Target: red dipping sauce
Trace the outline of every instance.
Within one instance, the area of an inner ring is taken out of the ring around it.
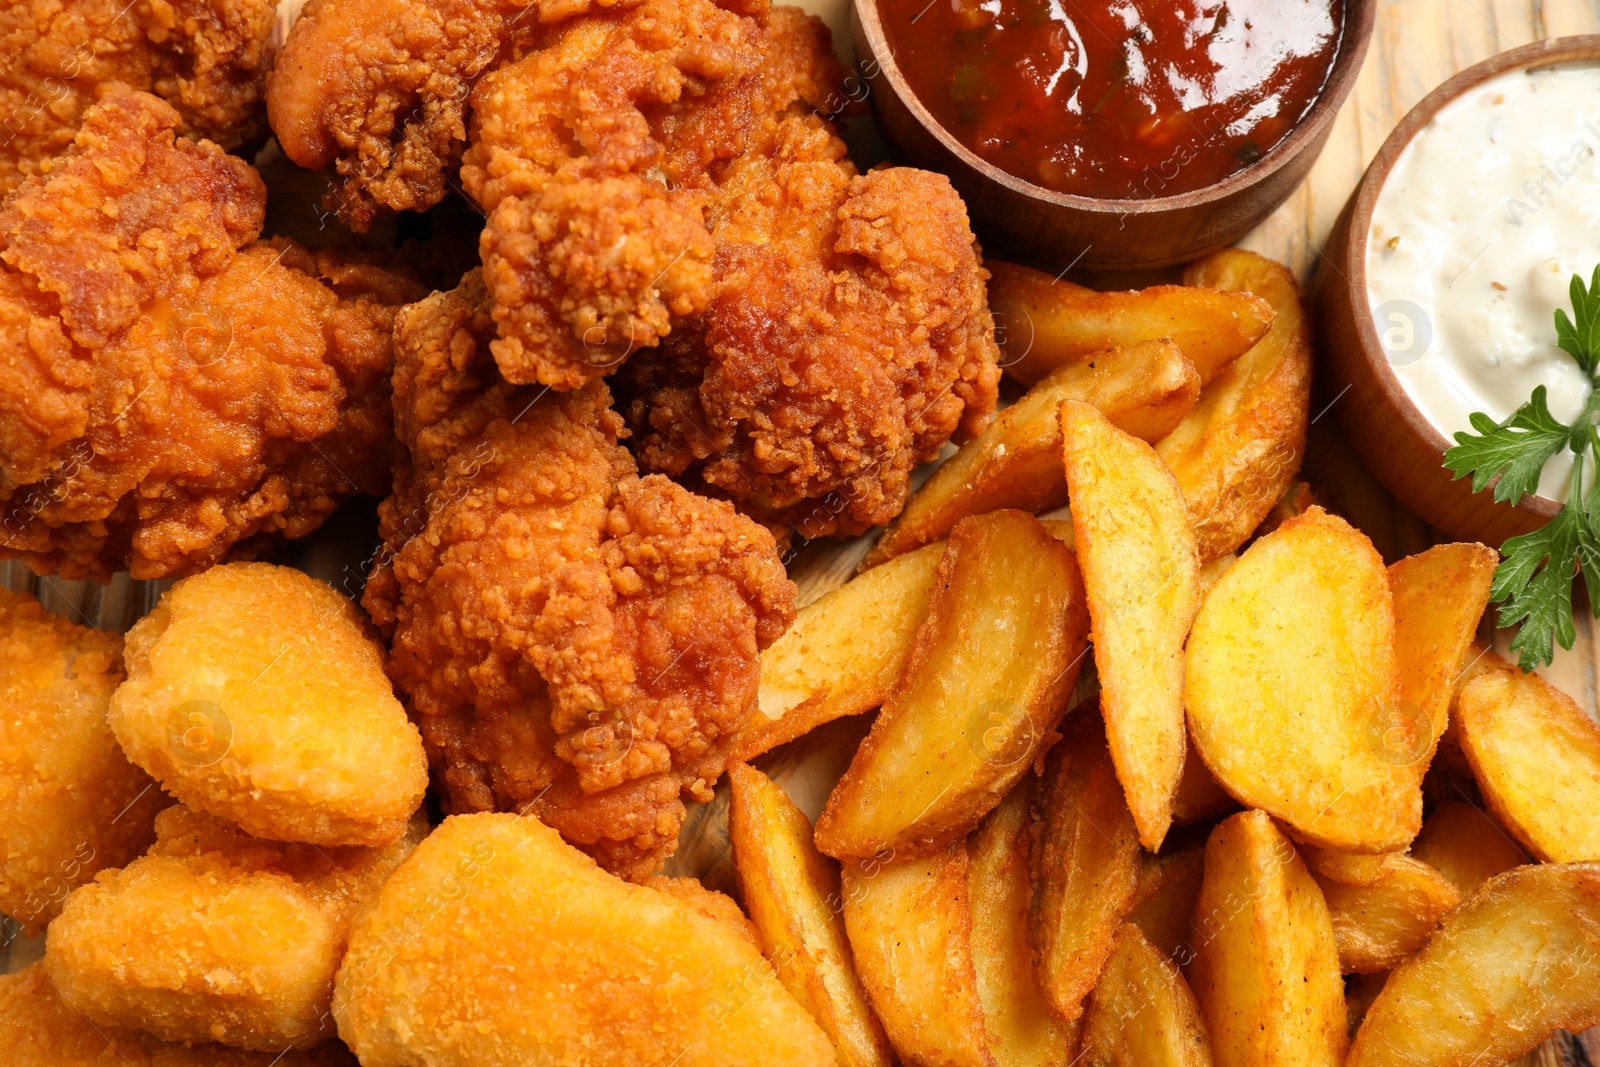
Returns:
[[[876,0],[895,61],[914,91],[946,130],[980,157],[1015,176],[1059,192],[1108,199],[1150,199],[1204,188],[1250,165],[1283,139],[1317,99],[1331,70],[1342,28],[1342,0]]]

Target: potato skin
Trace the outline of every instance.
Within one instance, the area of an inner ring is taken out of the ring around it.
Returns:
[[[130,758],[187,806],[235,823],[256,837],[329,846],[386,844],[400,836],[427,786],[426,760],[418,730],[408,721],[383,668],[383,654],[359,611],[329,586],[290,568],[254,563],[223,565],[177,583],[127,635],[128,679],[112,697],[109,722]]]
[[[351,920],[428,830],[420,812],[400,839],[379,849],[331,848],[262,841],[212,817],[179,806],[167,809],[156,819],[157,842],[148,853],[121,870],[104,872],[73,894],[51,928],[44,965],[49,978],[65,1001],[99,1027],[145,1030],[166,1041],[219,1043],[259,1051],[312,1048],[335,1034],[329,1011],[333,976],[342,955]]]
[[[559,1063],[573,1067],[705,1067],[757,1062],[770,1067],[834,1067],[834,1051],[822,1031],[785,990],[749,934],[679,894],[622,882],[532,817],[482,813],[449,817],[393,876],[351,932],[350,949],[337,976],[334,1009],[340,1034],[367,1067],[466,1067],[470,1065]]]
[[[107,702],[122,679],[121,640],[49,615],[33,597],[0,589],[0,910],[25,932],[36,932],[57,915],[68,894],[103,869],[122,866],[152,843],[154,814],[171,801],[123,756],[106,721]]]

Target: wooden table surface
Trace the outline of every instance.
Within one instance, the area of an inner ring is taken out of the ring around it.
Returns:
[[[1600,0],[1386,0],[1380,5],[1371,47],[1355,89],[1338,116],[1325,149],[1301,189],[1239,244],[1291,265],[1305,283],[1322,262],[1319,249],[1366,166],[1400,117],[1446,77],[1495,53],[1542,38],[1600,32]],[[1305,476],[1327,489],[1334,505],[1366,532],[1389,560],[1418,551],[1437,540],[1433,532],[1396,502],[1367,474],[1341,437],[1327,397],[1313,401],[1313,423],[1304,466]],[[130,583],[124,575],[109,587],[32,577],[17,563],[0,563],[0,583],[38,593],[49,608],[78,621],[120,632],[150,608],[166,583]],[[764,763],[814,819],[865,725],[844,720],[769,756]],[[697,874],[719,889],[730,886],[724,790],[688,823],[671,872]],[[1595,662],[1600,658],[1600,626],[1580,610],[1577,643],[1569,653],[1558,648],[1555,662],[1542,673],[1595,715],[1600,703]],[[851,574],[866,548],[864,543],[812,547],[795,560],[791,570],[805,602],[833,588]],[[335,527],[310,546],[295,549],[291,562],[330,580],[339,575],[347,549]],[[802,0],[802,5],[830,22],[842,52],[848,53],[848,0]],[[1584,1063],[1578,1042],[1561,1038],[1526,1058],[1529,1063]],[[37,957],[43,943],[20,941],[5,948],[11,970]],[[871,130],[859,124],[848,137],[854,153],[871,157],[878,151]],[[1582,1040],[1595,1067],[1600,1067],[1599,1029]],[[1509,635],[1493,635],[1502,652]]]

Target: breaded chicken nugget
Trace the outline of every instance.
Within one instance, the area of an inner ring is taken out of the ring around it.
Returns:
[[[819,1027],[788,994],[746,934],[702,900],[622,882],[532,817],[488,813],[451,817],[402,865],[352,930],[349,953],[337,977],[334,1011],[341,1035],[367,1067],[503,1067],[556,1063],[568,1067],[730,1067],[833,1067],[834,1051]]]
[[[220,820],[178,806],[165,810],[156,820],[158,840],[149,853],[119,871],[105,872],[72,894],[50,931],[44,963],[46,975],[66,1002],[101,1027],[141,1028],[167,1041],[215,1042],[260,1051],[315,1047],[335,1032],[329,1011],[334,973],[343,955],[352,919],[428,831],[420,811],[398,840],[381,848],[329,848],[255,840]]]
[[[122,679],[120,637],[105,635],[48,614],[33,597],[0,589],[0,910],[26,931],[35,931],[55,917],[68,893],[103,869],[121,866],[142,852],[154,838],[153,817],[169,800],[144,773],[126,761],[106,721],[107,702]]]
[[[62,1001],[44,972],[42,961],[14,974],[0,976],[0,1048],[5,1048],[8,1067],[357,1067],[355,1058],[341,1042],[330,1040],[308,1051],[290,1049],[280,1054],[233,1049],[211,1043],[190,1045],[164,1042],[141,1032],[98,1027]]]
[[[382,651],[368,631],[362,614],[332,588],[296,570],[267,564],[230,564],[178,582],[127,636],[128,679],[111,698],[110,724],[130,758],[188,806],[236,823],[255,837],[329,845],[381,845],[395,839],[420,803],[427,784],[426,759],[417,729],[408,721],[384,671]]]

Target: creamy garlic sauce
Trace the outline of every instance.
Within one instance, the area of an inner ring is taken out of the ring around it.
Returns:
[[[1500,75],[1454,100],[1414,137],[1396,162],[1375,203],[1366,259],[1368,294],[1377,332],[1403,387],[1426,419],[1453,441],[1454,432],[1471,429],[1468,416],[1478,410],[1501,422],[1543,384],[1552,415],[1568,423],[1578,415],[1589,393],[1587,377],[1556,345],[1553,311],[1570,308],[1568,286],[1573,273],[1588,279],[1600,257],[1600,64],[1586,61]],[[1545,466],[1539,494],[1565,501],[1572,455],[1564,449]]]

